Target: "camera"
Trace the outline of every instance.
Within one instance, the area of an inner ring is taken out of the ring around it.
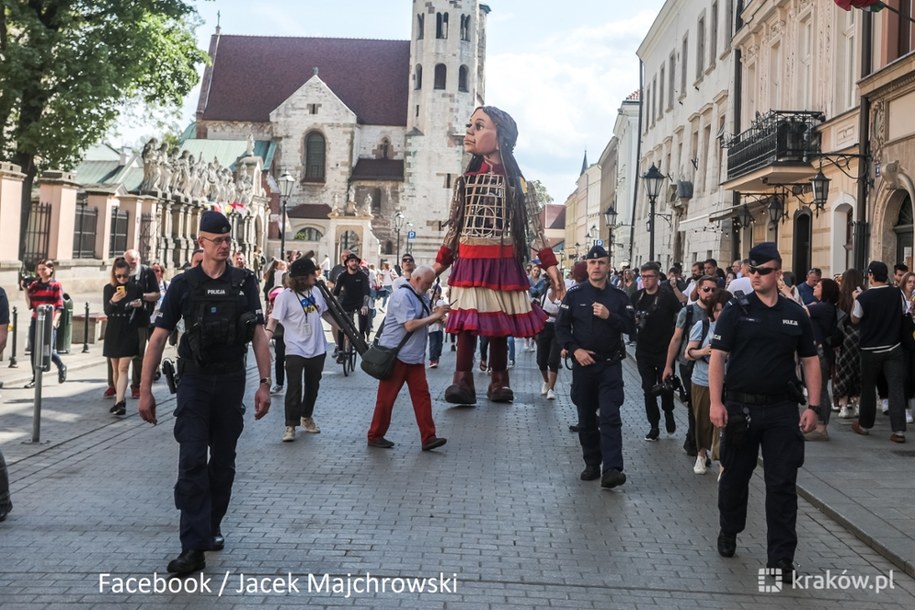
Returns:
[[[636,326],[638,331],[643,331],[647,326],[648,320],[650,315],[650,311],[640,310],[635,312],[635,318]]]
[[[679,377],[675,375],[672,375],[665,380],[652,386],[650,392],[651,395],[656,397],[665,392],[676,392],[681,402],[686,402],[689,398],[685,390]]]

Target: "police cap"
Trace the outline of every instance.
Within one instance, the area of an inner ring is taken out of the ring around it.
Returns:
[[[208,210],[202,214],[199,228],[200,232],[219,234],[228,234],[231,230],[231,226],[228,220],[222,213],[212,210]]]
[[[316,272],[316,267],[314,263],[310,258],[303,257],[296,260],[290,265],[288,273],[289,277],[304,277]]]
[[[780,255],[774,242],[763,242],[753,247],[749,253],[749,261],[751,266],[758,266],[770,261],[775,260],[780,261],[781,259]]]
[[[607,252],[603,247],[599,245],[594,245],[588,252],[585,257],[586,260],[596,259],[603,258],[607,258],[610,256]]]

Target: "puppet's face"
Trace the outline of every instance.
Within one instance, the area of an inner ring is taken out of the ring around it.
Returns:
[[[499,148],[496,125],[488,115],[480,109],[477,109],[470,118],[464,139],[464,150],[469,153],[485,157],[490,156],[498,152]]]

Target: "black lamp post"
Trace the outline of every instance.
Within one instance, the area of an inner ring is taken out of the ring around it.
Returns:
[[[281,209],[280,234],[280,241],[281,248],[280,259],[285,260],[286,255],[285,244],[286,230],[287,204],[295,182],[295,178],[286,170],[279,179],[282,201]]]
[[[782,201],[779,196],[773,195],[770,199],[767,208],[767,210],[771,224],[775,227],[777,226],[778,222],[787,216]]]
[[[400,261],[400,233],[404,225],[405,221],[405,217],[402,211],[398,210],[394,216],[394,226],[396,234],[396,244],[397,258],[394,266],[399,265]]]
[[[610,264],[612,268],[613,260],[614,232],[616,220],[618,214],[613,205],[610,205],[604,213],[605,220],[608,227],[608,252],[610,256]]]
[[[831,180],[822,173],[822,168],[820,168],[816,176],[813,177],[810,181],[812,186],[814,203],[818,211],[824,210],[828,199],[829,187]]]
[[[649,261],[655,261],[655,209],[657,198],[660,192],[663,181],[665,177],[659,170],[653,162],[649,170],[641,176],[645,182],[646,190],[650,205],[648,226],[649,234]]]

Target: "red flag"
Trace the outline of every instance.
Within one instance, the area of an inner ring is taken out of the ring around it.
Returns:
[[[881,4],[880,0],[833,0],[837,5],[844,10],[849,11],[853,8],[860,8],[865,9],[872,6]]]

